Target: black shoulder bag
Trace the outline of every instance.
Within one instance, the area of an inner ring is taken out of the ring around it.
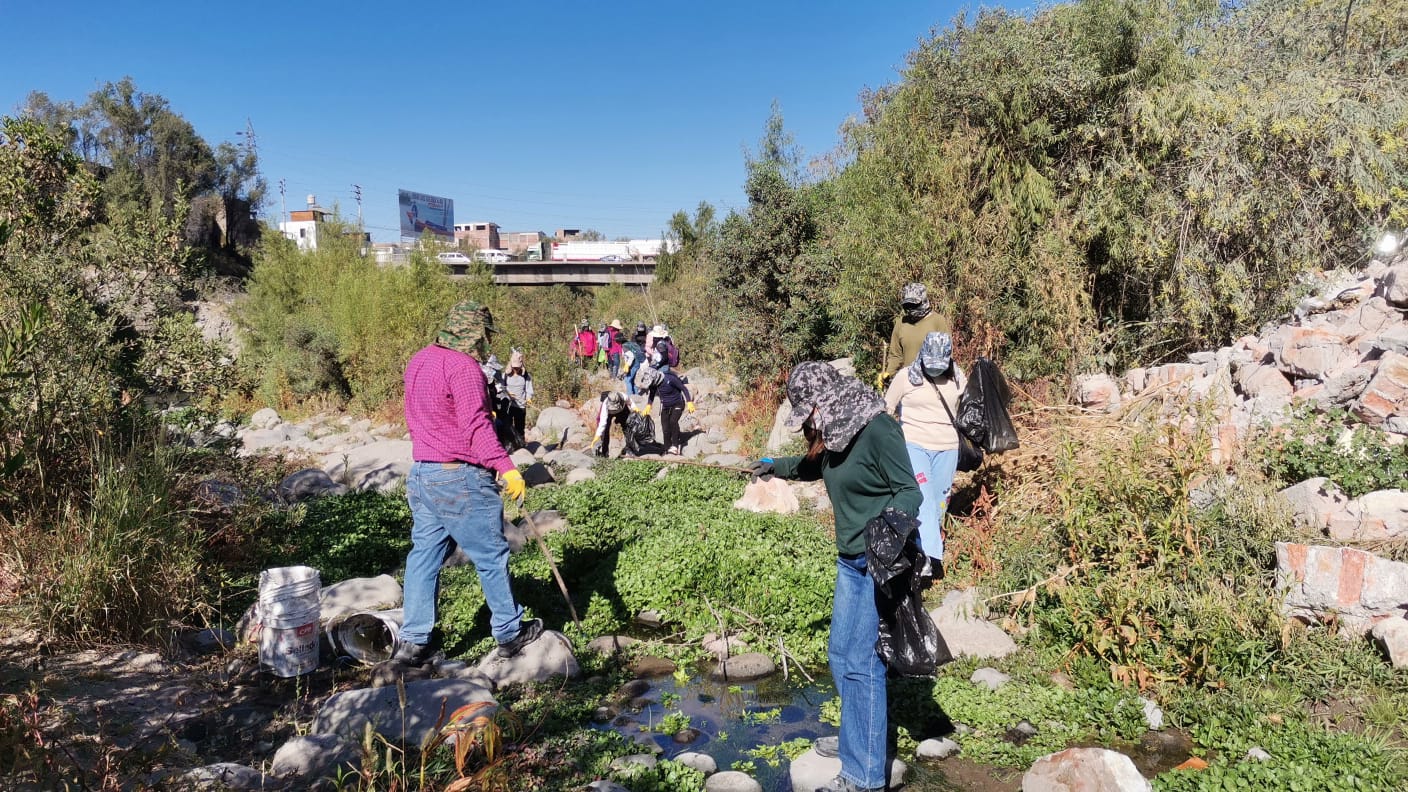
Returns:
[[[954,414],[943,396],[936,383],[930,381],[945,410],[958,437],[959,445],[958,471],[965,472],[976,470],[982,463],[984,456],[984,450],[969,437],[958,425],[954,418]]]

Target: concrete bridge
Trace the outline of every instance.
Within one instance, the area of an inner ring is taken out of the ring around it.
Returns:
[[[655,262],[596,262],[592,261],[574,262],[551,261],[547,262],[509,262],[493,264],[495,284],[517,286],[547,286],[559,284],[573,286],[595,286],[616,283],[631,286],[645,286],[654,281]],[[458,276],[466,274],[463,267],[452,268],[452,274]]]

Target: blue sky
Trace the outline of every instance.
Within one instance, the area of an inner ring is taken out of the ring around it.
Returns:
[[[78,103],[102,84],[130,74],[141,91],[163,95],[208,141],[235,140],[249,119],[256,132],[263,172],[272,186],[268,213],[279,213],[278,180],[286,180],[288,208],[300,208],[309,194],[355,218],[352,184],[362,185],[365,222],[377,241],[395,241],[397,188],[453,198],[456,221],[491,220],[508,230],[598,229],[608,236],[655,237],[675,210],[707,200],[724,210],[743,207],[744,150],[757,144],[774,99],[807,158],[823,155],[837,144],[840,124],[859,111],[859,92],[894,82],[916,42],[959,12],[956,0],[879,2],[655,2],[238,4],[73,2],[30,3],[0,0],[0,112],[10,113],[33,90]]]

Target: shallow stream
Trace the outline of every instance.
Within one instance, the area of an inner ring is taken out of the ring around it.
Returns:
[[[821,673],[811,683],[795,675],[785,681],[780,674],[752,682],[723,682],[710,679],[706,672],[711,662],[681,673],[654,676],[628,684],[645,690],[622,691],[635,694],[600,712],[594,728],[614,730],[639,743],[659,745],[662,758],[674,758],[687,751],[708,754],[717,762],[718,770],[743,769],[755,777],[766,792],[791,792],[788,757],[777,748],[793,740],[811,741],[821,736],[835,733],[835,728],[820,720],[822,705],[836,696],[830,676]],[[971,790],[975,792],[1015,792],[1020,789],[1022,771],[971,762],[959,756],[939,763],[910,762],[909,788],[917,790]],[[1138,744],[1101,746],[1129,755],[1147,778],[1170,769],[1188,758],[1190,743],[1185,735],[1173,729],[1147,733]]]

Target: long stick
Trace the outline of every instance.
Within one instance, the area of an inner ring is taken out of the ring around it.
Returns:
[[[751,468],[718,465],[702,462],[691,461],[680,459],[641,459],[637,461],[649,462],[664,465],[672,465],[676,464],[743,473],[751,474]]]
[[[582,627],[580,620],[570,597],[568,590],[550,551],[537,528],[531,512],[524,508],[521,499],[518,505],[525,519],[549,565],[554,577],[568,607],[573,620],[578,628]]]

